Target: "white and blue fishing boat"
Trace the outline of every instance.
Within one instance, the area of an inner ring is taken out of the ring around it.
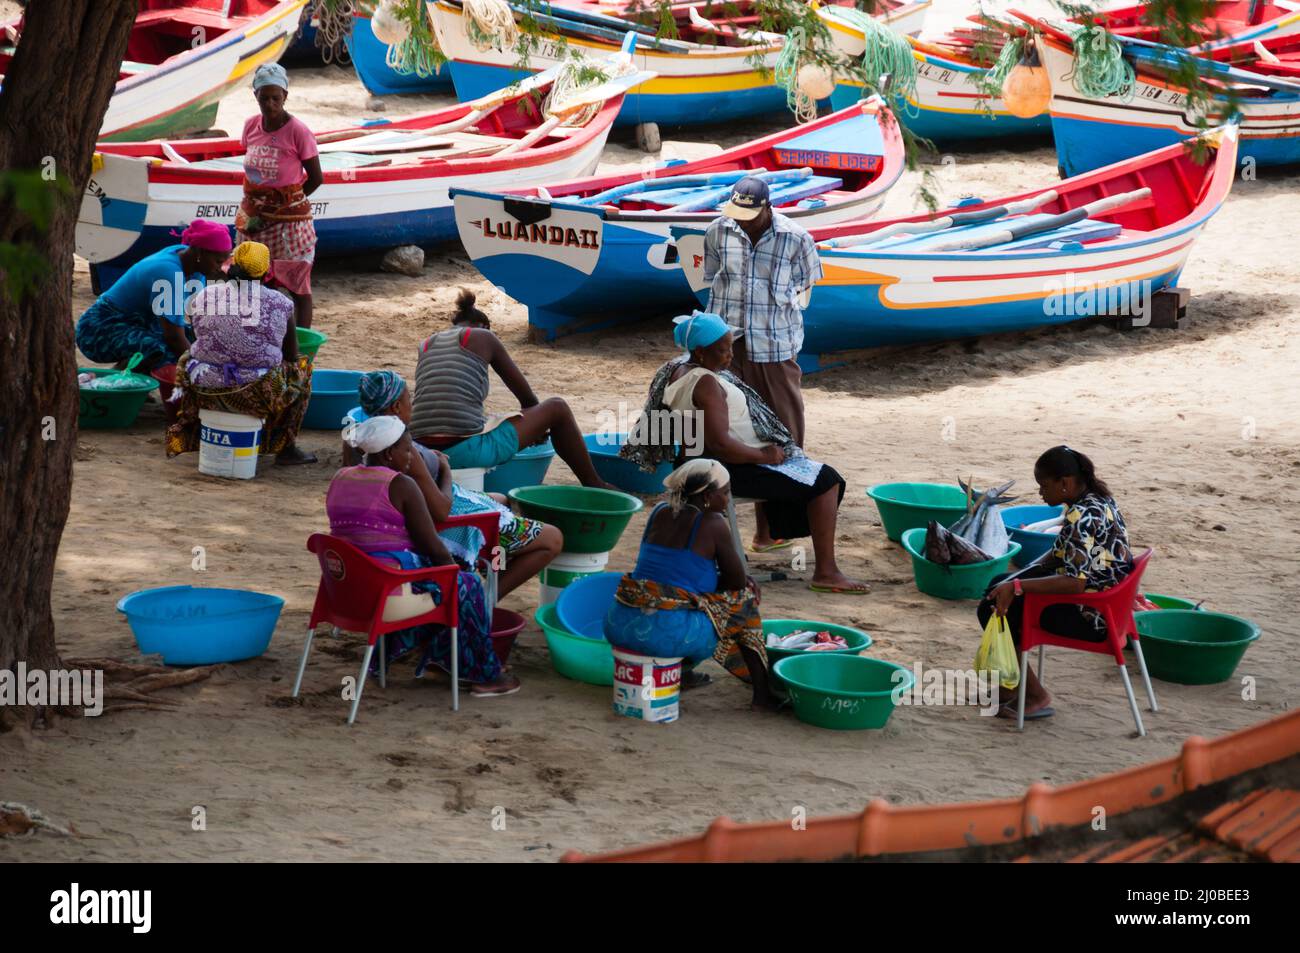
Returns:
[[[1189,106],[1188,89],[1177,80],[1179,68],[1190,63],[1212,89],[1208,107],[1202,107],[1203,119],[1211,125],[1232,119],[1240,125],[1240,159],[1262,166],[1300,164],[1300,35],[1290,31],[1300,26],[1300,13],[1187,51],[1133,38],[1120,37],[1124,57],[1133,67],[1132,85],[1104,96],[1080,89],[1076,81],[1073,42],[1068,31],[1050,22],[1027,18],[1039,30],[1038,49],[1053,89],[1049,110],[1062,174],[1077,174],[1176,142],[1199,131],[1198,116]]]
[[[671,226],[711,222],[730,194],[730,185],[745,175],[758,174],[769,180],[774,206],[805,229],[864,218],[876,212],[905,167],[902,135],[889,109],[873,98],[817,120],[693,162],[660,166],[649,173],[621,173],[504,192],[465,185],[452,190],[459,236],[475,265],[488,280],[528,307],[530,323],[550,338],[573,331],[600,327],[691,305],[693,295],[668,237]]]
[[[821,369],[845,351],[1033,329],[1115,312],[1146,313],[1154,293],[1177,284],[1194,242],[1227,197],[1234,177],[1238,139],[1237,126],[1227,125],[1205,134],[1200,156],[1184,142],[1039,189],[995,201],[972,200],[938,214],[814,230],[824,271],[804,310],[805,343],[800,362],[806,372]],[[704,229],[678,225],[672,229],[684,274],[703,305],[709,292],[701,267]]]
[[[556,67],[494,95],[403,120],[355,126],[316,135],[325,181],[311,197],[318,256],[342,256],[406,244],[431,245],[456,236],[449,188],[471,185],[502,189],[517,185],[538,184],[589,174],[596,167],[626,91],[653,75],[636,73],[613,78],[595,87],[571,88],[557,104],[546,98],[563,67]],[[92,278],[105,287],[136,260],[174,242],[174,232],[197,217],[233,225],[243,194],[243,150],[238,139],[197,139],[99,146],[77,224],[76,251],[92,263]]]

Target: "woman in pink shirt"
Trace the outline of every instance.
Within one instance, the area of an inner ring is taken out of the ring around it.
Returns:
[[[237,241],[256,241],[269,247],[276,283],[290,292],[294,298],[297,326],[310,327],[313,319],[310,274],[317,241],[308,197],[321,185],[323,178],[316,141],[307,125],[285,111],[288,81],[286,70],[277,63],[267,63],[257,69],[252,85],[261,111],[246,122],[241,141],[244,148],[244,195],[236,220]]]

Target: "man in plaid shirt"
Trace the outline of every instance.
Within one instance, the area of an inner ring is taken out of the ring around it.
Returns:
[[[732,326],[744,332],[733,344],[732,370],[764,399],[791,433],[797,446],[803,447],[805,428],[800,369],[796,360],[803,343],[803,296],[823,274],[815,243],[808,232],[772,209],[767,182],[752,176],[739,180],[721,216],[710,225],[705,240],[704,277],[712,285],[707,310],[723,317]],[[754,549],[762,551],[785,543],[770,538],[760,507]]]

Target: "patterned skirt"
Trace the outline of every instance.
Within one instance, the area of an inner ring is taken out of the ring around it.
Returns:
[[[175,390],[172,399],[177,405],[176,421],[168,428],[165,444],[167,457],[199,450],[200,410],[216,410],[256,417],[263,420],[260,449],[261,453],[278,453],[296,440],[310,398],[312,365],[306,357],[301,357],[295,367],[287,368],[282,365],[269,371],[256,381],[242,386],[217,389],[201,389],[192,385],[185,370],[187,359],[183,355],[177,366]]]
[[[138,369],[143,373],[163,364],[171,363],[175,358],[163,337],[159,318],[152,314],[137,314],[122,311],[100,297],[80,317],[76,326],[76,345],[90,362],[108,364],[128,359],[138,352],[145,356]]]

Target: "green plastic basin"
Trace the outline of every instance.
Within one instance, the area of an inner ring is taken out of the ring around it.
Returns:
[[[1162,609],[1183,609],[1192,610],[1197,609],[1197,602],[1183,598],[1153,593],[1145,593],[1145,598]]]
[[[297,327],[296,331],[297,345],[300,354],[314,360],[320,347],[328,341],[328,336],[322,332],[307,328]]]
[[[763,619],[762,630],[765,637],[769,634],[783,636],[799,630],[829,631],[844,638],[848,644],[848,648],[824,650],[810,653],[803,649],[766,648],[770,665],[787,658],[808,654],[836,654],[857,655],[871,646],[873,640],[867,633],[857,629],[836,624],[812,620],[786,619]],[[781,687],[780,678],[774,678],[777,687]]]
[[[896,705],[895,698],[910,690],[914,677],[910,670],[894,663],[864,656],[815,652],[805,653],[776,662],[775,672],[784,683],[796,715],[803,722],[824,728],[841,730],[881,729],[887,723]]]
[[[1134,618],[1147,667],[1153,677],[1176,683],[1194,685],[1213,684],[1230,679],[1248,647],[1261,636],[1259,625],[1244,619],[1217,612],[1183,609],[1161,609],[1135,613]]]
[[[983,562],[954,566],[943,566],[929,561],[922,554],[925,542],[926,528],[918,527],[903,533],[902,543],[912,560],[915,581],[918,589],[925,594],[946,599],[980,599],[994,576],[1007,572],[1010,562],[1020,550],[1020,544],[1012,541],[1007,552],[1000,556]]]
[[[533,617],[544,632],[553,668],[562,676],[589,684],[610,686],[613,682],[613,658],[611,645],[604,639],[597,640],[573,634],[561,624],[556,614],[554,602],[538,607]]]
[[[588,554],[609,552],[615,547],[632,516],[643,508],[643,502],[634,496],[616,491],[565,485],[516,487],[507,496],[516,503],[522,515],[556,525],[564,535],[563,551],[570,553]]]
[[[83,387],[79,388],[80,399],[78,424],[80,429],[104,429],[129,427],[134,424],[150,392],[159,387],[159,382],[151,377],[135,374],[141,379],[138,385],[128,388],[100,391]],[[78,367],[78,373],[91,373],[97,378],[118,372],[112,369],[85,367]]]
[[[923,528],[933,519],[948,527],[966,513],[966,495],[957,485],[906,482],[880,484],[869,488],[866,493],[876,504],[888,539],[897,542],[907,530],[918,527]]]

